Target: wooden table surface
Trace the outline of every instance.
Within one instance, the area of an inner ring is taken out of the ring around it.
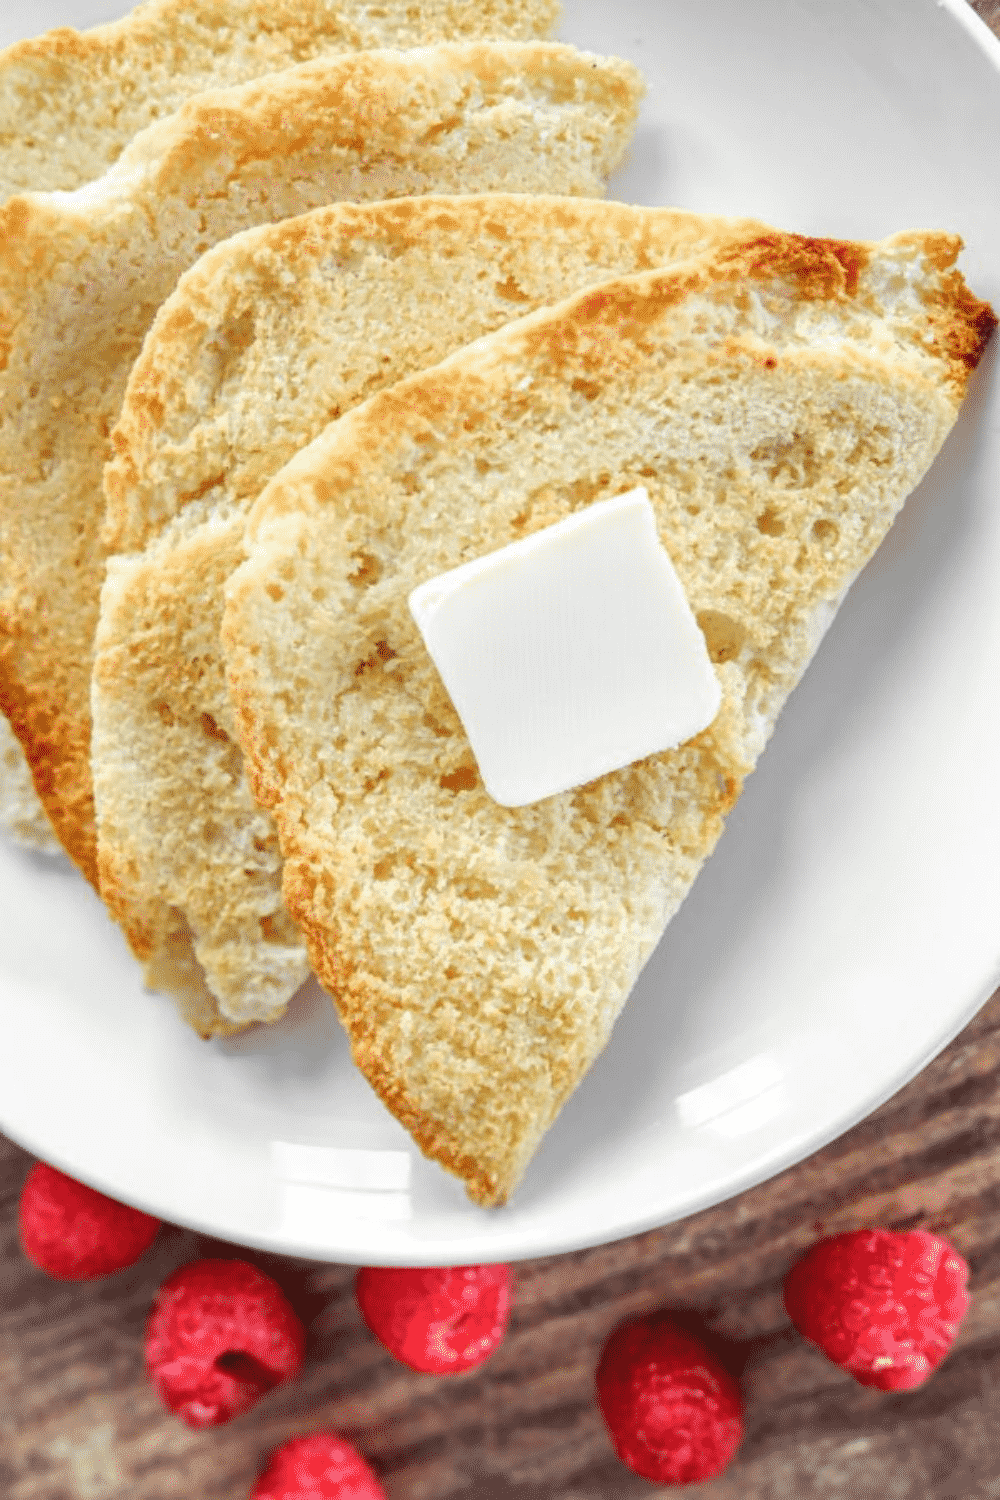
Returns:
[[[718,1208],[620,1243],[516,1266],[515,1308],[507,1340],[483,1369],[452,1378],[421,1377],[393,1361],[363,1326],[352,1295],[353,1270],[250,1253],[169,1225],[139,1264],[105,1281],[75,1285],[52,1282],[22,1258],[16,1232],[17,1201],[31,1158],[0,1136],[0,1500],[244,1500],[267,1452],[294,1434],[332,1427],[354,1442],[377,1469],[390,1500],[618,1500],[662,1494],[733,1500],[999,1500],[1000,1488],[1000,991],[940,1057],[874,1115],[809,1160]],[[893,1396],[860,1388],[793,1333],[782,1306],[781,1277],[817,1233],[871,1225],[929,1228],[947,1235],[972,1264],[972,1306],[950,1357],[923,1389]],[[196,1434],[163,1412],[144,1377],[141,1339],[151,1299],[164,1276],[188,1259],[238,1253],[266,1269],[283,1286],[309,1329],[304,1376],[228,1426]],[[746,1441],[727,1474],[706,1485],[665,1490],[633,1476],[615,1458],[595,1404],[592,1377],[604,1338],[623,1317],[666,1306],[687,1311],[728,1343],[728,1355],[741,1377],[747,1405]],[[974,8],[1000,36],[1000,0],[973,0]]]

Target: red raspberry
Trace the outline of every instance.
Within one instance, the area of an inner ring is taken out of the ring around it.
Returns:
[[[302,1365],[305,1339],[302,1325],[276,1284],[257,1268],[243,1261],[204,1259],[180,1267],[159,1287],[147,1328],[145,1349],[147,1372],[163,1404],[190,1427],[203,1428],[221,1424],[249,1409],[269,1389],[296,1376]]]
[[[41,1161],[32,1167],[23,1186],[19,1207],[19,1231],[22,1248],[29,1259],[51,1277],[63,1280],[85,1280],[108,1275],[136,1262],[150,1246],[160,1227],[160,1220],[120,1203],[75,1180]]]
[[[361,1268],[356,1279],[356,1296],[363,1317],[373,1333],[397,1359],[417,1371],[448,1375],[466,1370],[484,1362],[500,1344],[505,1333],[511,1307],[512,1273],[506,1264],[442,1268]]]
[[[250,1500],[385,1500],[384,1492],[369,1466],[350,1444],[333,1434],[316,1434],[290,1440],[272,1454],[268,1466],[251,1491]]]
[[[966,1289],[969,1267],[961,1255],[944,1239],[923,1231],[900,1233],[883,1230],[865,1230],[839,1234],[819,1241],[789,1272],[784,1283],[784,1304],[795,1327],[861,1384],[889,1391],[910,1389],[924,1382],[947,1353],[970,1302]]]
[[[737,1384],[699,1339],[679,1328],[664,1311],[622,1323],[606,1341],[596,1373],[597,1394],[602,1414],[619,1458],[637,1474],[661,1484],[697,1483],[720,1475],[730,1462],[743,1438],[742,1403]]]

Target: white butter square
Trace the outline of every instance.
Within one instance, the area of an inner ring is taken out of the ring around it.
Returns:
[[[516,808],[583,784],[659,751],[675,748],[713,721],[722,697],[704,640],[668,554],[660,544],[647,491],[639,488],[586,508],[534,534],[423,583],[409,595],[410,610],[465,729],[488,794],[501,805]]]

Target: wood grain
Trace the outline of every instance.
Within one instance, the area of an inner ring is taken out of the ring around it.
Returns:
[[[971,0],[972,9],[987,23],[996,34],[1000,37],[1000,0]]]
[[[297,1433],[332,1428],[354,1441],[377,1469],[390,1500],[621,1500],[670,1494],[716,1500],[999,1500],[1000,1487],[1000,992],[940,1057],[873,1116],[807,1161],[724,1205],[636,1238],[581,1253],[519,1264],[511,1333],[484,1368],[448,1379],[417,1375],[396,1364],[365,1330],[352,1297],[353,1271],[246,1252],[168,1225],[140,1264],[102,1282],[72,1286],[51,1282],[20,1255],[16,1231],[17,1197],[32,1159],[0,1137],[0,1500],[244,1500],[268,1450]],[[972,1263],[973,1306],[951,1355],[924,1390],[891,1397],[858,1387],[794,1334],[782,1307],[781,1278],[817,1234],[873,1223],[944,1231]],[[145,1378],[141,1354],[144,1324],[156,1287],[175,1266],[205,1254],[242,1255],[267,1269],[283,1286],[308,1327],[307,1369],[295,1386],[273,1392],[249,1415],[210,1433],[193,1433],[163,1413]],[[742,1382],[747,1404],[747,1438],[728,1474],[710,1484],[667,1491],[634,1477],[615,1458],[594,1401],[593,1374],[603,1339],[623,1317],[667,1305],[712,1335]],[[974,0],[974,8],[1000,36],[1000,0]]]

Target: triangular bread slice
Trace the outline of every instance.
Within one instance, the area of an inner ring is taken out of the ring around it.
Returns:
[[[95,646],[91,741],[101,892],[139,957],[172,987],[164,949],[176,954],[176,914],[181,913],[223,1024],[276,1019],[308,970],[304,944],[283,908],[277,836],[270,818],[254,804],[241,769],[219,639],[225,579],[242,560],[243,515],[272,475],[337,414],[517,316],[610,275],[669,264],[737,236],[764,233],[759,223],[580,199],[492,195],[412,198],[365,206],[339,205],[237,236],[210,251],[187,273],[159,312],[129,379],[105,477],[109,528],[126,553],[110,558]]]
[[[140,130],[176,110],[189,96],[207,89],[232,86],[316,57],[349,51],[411,47],[466,38],[529,40],[548,35],[560,13],[557,0],[423,0],[416,10],[410,0],[385,0],[376,8],[358,0],[188,0],[148,0],[120,20],[79,32],[63,27],[17,43],[0,52],[0,202],[21,191],[72,190],[103,174]],[[0,825],[25,845],[50,848],[54,837],[17,739],[0,714]]]
[[[373,6],[369,0],[147,0],[121,19],[80,32],[65,27],[16,43],[0,53],[0,201],[22,191],[70,190],[102,175],[141,130],[176,111],[188,96],[210,89],[227,88],[321,56],[361,50],[402,49],[434,43],[486,38],[528,41],[548,36],[559,15],[558,0],[387,0]]]
[[[70,194],[24,195],[0,209],[0,518],[5,566],[0,585],[0,704],[24,744],[39,794],[66,850],[96,884],[96,841],[89,762],[91,657],[104,569],[102,471],[129,370],[157,310],[184,271],[211,245],[239,230],[339,199],[380,199],[428,191],[539,190],[597,197],[631,134],[643,85],[633,66],[555,43],[481,43],[355,54],[309,63],[232,90],[197,95],[175,115],[140,135],[105,177]]]
[[[603,1047],[636,977],[716,842],[783,704],[811,658],[821,621],[874,550],[944,440],[995,318],[952,268],[960,240],[916,232],[870,246],[771,234],[665,271],[612,281],[488,335],[435,368],[377,395],[333,424],[271,482],[249,517],[248,560],[230,582],[223,632],[240,736],[256,797],[275,812],[285,861],[284,893],[320,979],[334,997],[362,1072],[427,1154],[460,1177],[477,1203],[502,1204],[517,1183],[544,1132]],[[708,642],[724,698],[716,721],[687,744],[528,807],[500,808],[484,791],[465,734],[406,605],[416,584],[638,484],[647,488],[665,545]]]

